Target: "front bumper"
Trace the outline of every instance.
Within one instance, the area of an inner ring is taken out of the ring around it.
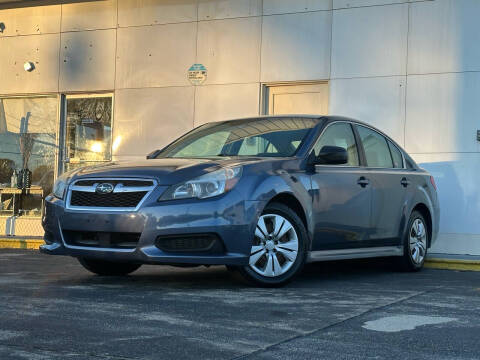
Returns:
[[[41,252],[53,255],[64,255],[102,259],[110,261],[122,261],[149,264],[247,265],[249,257],[256,223],[265,205],[263,201],[246,201],[241,194],[234,190],[222,196],[201,200],[182,200],[163,202],[157,202],[158,196],[157,192],[152,193],[139,210],[132,212],[82,211],[65,209],[64,201],[51,197],[46,198],[45,213],[42,223],[45,230],[45,244],[40,247]],[[160,250],[155,244],[155,240],[161,236],[204,234],[206,233],[215,234],[222,241],[224,251],[214,254],[191,252],[169,252]],[[140,233],[139,241],[135,248],[127,249],[75,246],[65,241],[65,231],[75,231],[129,233]]]

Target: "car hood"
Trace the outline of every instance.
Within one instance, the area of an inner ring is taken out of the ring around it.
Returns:
[[[173,185],[202,175],[217,170],[222,167],[229,166],[234,166],[257,162],[267,161],[270,159],[252,158],[234,158],[227,157],[218,159],[206,158],[187,159],[181,158],[173,158],[153,159],[138,161],[117,161],[95,166],[85,167],[74,172],[71,177],[71,182],[80,178],[93,178],[97,177],[104,178],[154,178],[162,185]]]

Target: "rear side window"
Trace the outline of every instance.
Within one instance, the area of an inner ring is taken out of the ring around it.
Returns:
[[[390,152],[387,142],[384,136],[368,128],[361,126],[357,125],[357,129],[363,145],[366,159],[367,163],[367,166],[371,167],[388,168],[392,168],[393,166],[392,158]]]
[[[403,158],[401,153],[399,149],[390,141],[388,141],[388,145],[390,149],[391,155],[393,160],[393,164],[394,168],[403,168]]]
[[[354,135],[350,123],[336,123],[327,127],[316,144],[314,148],[315,155],[318,156],[321,150],[325,146],[334,146],[341,147],[347,150],[348,156],[348,160],[347,165],[354,166],[358,166],[359,162],[358,153]]]
[[[410,160],[407,156],[405,159],[406,163],[406,167],[409,169],[415,169],[415,166],[411,159]]]

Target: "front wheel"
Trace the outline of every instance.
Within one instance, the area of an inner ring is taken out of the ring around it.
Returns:
[[[83,267],[89,271],[98,275],[105,276],[121,276],[129,274],[140,268],[141,264],[130,263],[124,262],[114,262],[94,259],[88,258],[78,258],[78,260]]]
[[[302,221],[296,213],[288,207],[282,204],[277,203],[273,203],[268,205],[258,220],[255,231],[254,240],[252,247],[248,265],[237,269],[244,278],[258,285],[270,287],[281,286],[292,280],[301,270],[305,262],[308,239],[306,230]]]
[[[417,271],[421,270],[424,264],[427,252],[429,232],[423,215],[417,211],[413,211],[408,222],[407,232],[404,241],[404,254],[402,258],[400,258],[400,268],[405,271]]]

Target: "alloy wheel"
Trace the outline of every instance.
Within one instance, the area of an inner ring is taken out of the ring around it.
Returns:
[[[280,276],[287,272],[292,266],[297,258],[299,245],[297,233],[293,225],[287,219],[280,215],[276,214],[265,214],[259,218],[255,232],[255,239],[251,251],[249,263],[250,267],[257,273],[263,276],[270,277],[275,277]]]
[[[427,244],[427,234],[424,222],[420,218],[416,218],[413,222],[410,230],[409,237],[409,249],[411,257],[414,263],[418,265],[422,263],[424,259],[426,254]]]

